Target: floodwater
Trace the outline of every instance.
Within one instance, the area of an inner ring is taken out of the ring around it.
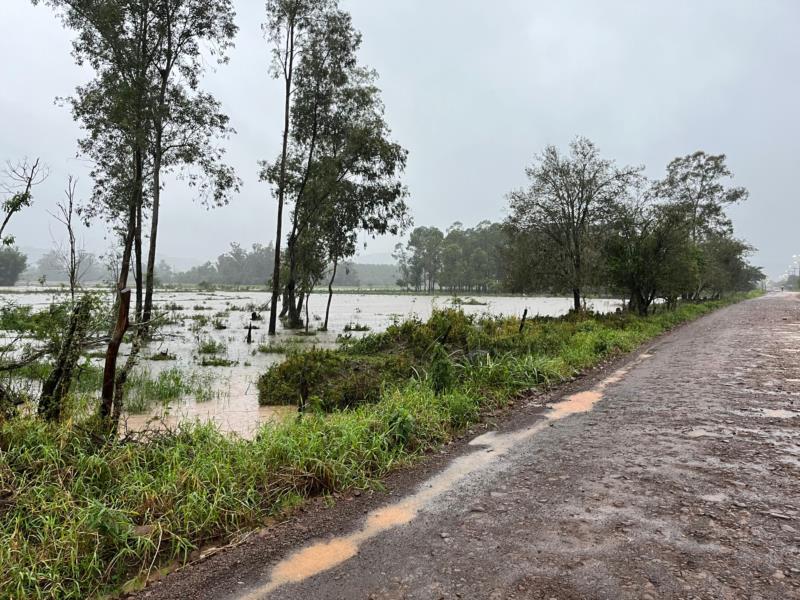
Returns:
[[[224,431],[251,438],[261,423],[282,418],[295,412],[295,407],[258,406],[257,378],[271,365],[281,361],[284,354],[258,352],[258,346],[264,344],[289,344],[301,347],[335,347],[346,326],[355,324],[367,326],[371,332],[382,331],[393,322],[412,318],[427,319],[435,308],[453,307],[453,298],[449,296],[429,296],[345,293],[333,294],[328,332],[315,332],[324,317],[327,294],[312,294],[309,304],[309,328],[313,335],[306,336],[294,331],[280,330],[273,339],[266,335],[269,314],[266,307],[271,296],[266,292],[187,292],[160,290],[155,295],[156,304],[174,322],[159,329],[159,338],[142,350],[141,369],[147,369],[154,377],[161,370],[177,367],[186,372],[213,373],[213,389],[201,400],[189,396],[167,406],[157,406],[145,414],[126,415],[123,427],[133,431],[149,427],[174,426],[186,420],[213,421]],[[565,314],[572,306],[572,298],[505,296],[463,296],[475,303],[460,305],[466,313],[519,316],[527,309],[528,315],[557,316]],[[43,308],[53,301],[55,293],[44,293],[35,289],[14,288],[14,292],[0,290],[0,305],[9,302]],[[589,302],[591,308],[600,312],[611,312],[621,304],[615,300],[600,299]],[[217,354],[205,355],[199,352],[200,344],[214,340],[221,348]],[[231,361],[230,366],[203,366],[203,361],[213,357]],[[158,361],[147,359],[162,353],[173,356],[176,360]],[[252,324],[252,344],[246,343],[247,329]],[[251,321],[252,312],[258,313],[262,320]],[[353,332],[346,335],[361,336],[363,332]]]

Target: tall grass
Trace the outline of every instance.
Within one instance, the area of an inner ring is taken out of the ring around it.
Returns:
[[[722,302],[685,306],[644,319],[636,317],[543,320],[520,336],[516,320],[471,321],[450,327],[449,361],[452,357],[455,381],[446,389],[435,390],[426,371],[413,378],[384,385],[377,400],[327,414],[318,411],[277,424],[264,424],[253,441],[226,436],[210,425],[185,424],[173,434],[156,437],[144,443],[98,440],[87,423],[69,421],[55,426],[27,416],[0,423],[0,598],[88,598],[118,591],[170,561],[184,561],[199,547],[229,539],[241,531],[252,528],[312,495],[368,486],[392,469],[433,448],[480,418],[481,411],[499,405],[521,390],[554,383],[615,354],[628,351],[665,330],[718,308]],[[436,316],[426,332],[412,326],[356,342],[362,350],[375,353],[399,344],[422,364],[425,347],[441,325]]]
[[[211,400],[214,380],[211,375],[188,371],[174,367],[159,372],[155,377],[149,370],[134,371],[127,382],[125,407],[128,413],[135,414],[141,414],[160,404],[166,405],[175,400],[190,396],[201,402]]]

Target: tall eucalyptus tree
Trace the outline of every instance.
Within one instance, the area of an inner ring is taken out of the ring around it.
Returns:
[[[309,30],[336,3],[332,0],[266,0],[266,21],[263,26],[264,33],[272,47],[271,76],[283,81],[283,98],[284,104],[282,134],[282,147],[280,155],[274,163],[263,161],[261,178],[273,184],[277,201],[277,219],[275,245],[275,256],[272,280],[272,294],[268,333],[273,336],[276,332],[278,300],[281,294],[281,253],[283,214],[286,194],[289,156],[289,139],[293,116],[292,100],[294,93],[296,65],[312,45],[309,41]]]

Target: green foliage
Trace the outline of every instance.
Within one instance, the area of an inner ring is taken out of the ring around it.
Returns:
[[[268,343],[263,343],[258,346],[256,350],[261,353],[268,354],[286,354],[294,350],[296,346],[296,344],[285,342],[270,342]]]
[[[212,338],[206,338],[200,340],[198,344],[197,351],[200,354],[212,355],[225,353],[227,349],[226,345],[221,341],[216,340]]]
[[[453,223],[444,235],[437,228],[417,227],[412,231],[406,247],[396,246],[394,256],[398,261],[400,273],[398,284],[418,291],[433,291],[436,285],[452,292],[459,291],[486,292],[499,290],[503,281],[504,263],[501,250],[506,244],[506,237],[501,224],[482,221],[476,227],[464,229],[460,222]],[[477,301],[466,301],[467,305],[480,305]]]
[[[167,405],[171,402],[190,396],[201,400],[206,398],[213,382],[208,376],[203,376],[197,373],[187,373],[176,366],[168,369],[160,371],[154,378],[149,370],[135,371],[129,376],[126,391],[126,400],[125,409],[132,414],[138,414],[146,412],[158,405]]]
[[[3,245],[0,249],[0,286],[11,286],[15,285],[20,275],[27,267],[27,256],[18,250],[18,249]]]
[[[293,353],[283,362],[273,366],[258,380],[259,402],[263,404],[300,404],[304,397],[317,408],[327,411],[378,402],[386,388],[399,385],[413,374],[420,374],[436,394],[464,388],[476,395],[501,403],[520,392],[533,387],[552,385],[603,360],[631,350],[643,341],[718,305],[714,303],[697,304],[685,303],[676,310],[663,310],[646,319],[630,313],[604,314],[574,312],[562,318],[530,318],[523,332],[519,334],[519,320],[515,318],[468,315],[457,309],[436,310],[427,322],[412,320],[391,325],[385,332],[344,341],[340,350],[317,350]]]
[[[441,393],[450,389],[455,382],[455,370],[453,364],[444,347],[440,344],[436,344],[432,354],[429,374],[431,386],[436,393]]]
[[[236,243],[232,243],[230,250],[221,254],[214,260],[192,268],[184,272],[174,272],[170,269],[163,267],[158,271],[160,281],[169,284],[188,284],[197,285],[201,291],[214,291],[217,286],[265,285],[267,272],[271,274],[274,262],[274,248],[271,243],[266,245],[254,244],[248,249]]]
[[[547,146],[526,171],[530,183],[527,189],[514,191],[510,195],[510,214],[506,225],[519,235],[531,237],[541,243],[532,246],[540,251],[535,256],[517,257],[536,267],[531,270],[537,277],[543,265],[556,289],[566,290],[574,294],[575,310],[581,310],[581,298],[584,288],[593,284],[602,264],[598,255],[603,227],[615,202],[624,197],[640,182],[642,167],[617,167],[614,161],[602,158],[598,149],[589,139],[578,136],[570,144],[568,154],[564,154],[555,146]]]
[[[372,356],[360,356],[346,355],[334,350],[315,350],[290,354],[282,363],[273,366],[258,379],[259,401],[263,405],[302,404],[303,400],[309,400],[320,409],[328,411],[377,402],[380,398],[384,382],[399,382],[412,376],[412,364],[403,354],[383,354]]]
[[[207,367],[229,367],[238,364],[238,361],[217,356],[203,356],[200,363],[200,366]]]

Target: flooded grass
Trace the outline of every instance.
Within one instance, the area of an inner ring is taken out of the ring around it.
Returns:
[[[225,353],[227,349],[226,345],[221,341],[210,338],[206,338],[199,341],[197,348],[197,352],[200,354],[207,354],[212,355]]]
[[[173,401],[190,396],[199,400],[210,399],[208,390],[212,388],[213,377],[209,375],[202,375],[198,373],[188,373],[182,369],[173,367],[154,375],[148,370],[134,372],[130,377],[126,393],[126,411],[131,414],[141,414],[151,410],[156,406],[167,406]]]

